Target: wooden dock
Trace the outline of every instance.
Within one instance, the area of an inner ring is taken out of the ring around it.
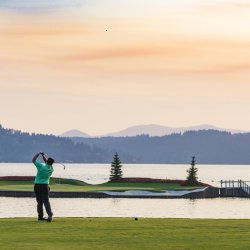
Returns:
[[[239,197],[250,198],[250,187],[247,183],[250,181],[244,181],[240,180],[234,181],[236,180],[231,180],[225,181],[221,180],[220,183],[220,187],[221,185],[219,192],[220,192],[219,195],[221,197]]]

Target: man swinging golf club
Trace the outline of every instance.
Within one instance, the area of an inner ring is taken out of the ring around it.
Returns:
[[[44,221],[51,222],[52,220],[53,213],[52,213],[50,204],[49,199],[49,192],[50,190],[49,185],[50,177],[52,174],[54,170],[52,166],[54,162],[54,159],[50,158],[47,159],[44,153],[43,152],[39,152],[33,157],[32,161],[36,167],[37,169],[37,174],[34,183],[34,190],[37,202],[38,221]],[[41,155],[45,163],[46,164],[44,164],[37,162],[37,157],[38,159],[39,155]],[[45,207],[46,211],[48,215],[47,219],[44,218],[43,208],[43,204]]]

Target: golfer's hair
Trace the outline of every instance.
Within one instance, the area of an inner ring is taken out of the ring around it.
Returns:
[[[49,157],[47,161],[47,163],[48,165],[52,165],[55,161],[54,159]]]

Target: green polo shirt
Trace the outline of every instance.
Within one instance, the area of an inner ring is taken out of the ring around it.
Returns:
[[[37,174],[34,183],[37,184],[49,184],[50,178],[54,170],[52,166],[46,164],[38,163],[40,162],[35,162],[34,165],[35,165],[37,169]]]

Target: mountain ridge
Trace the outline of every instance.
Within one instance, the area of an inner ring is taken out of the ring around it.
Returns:
[[[31,133],[27,133],[11,129],[6,129],[0,126],[0,162],[8,163],[21,162],[25,163],[30,162],[36,152],[41,151],[45,151],[48,156],[53,156],[56,162],[71,163],[110,163],[115,153],[118,151],[121,161],[125,164],[189,164],[191,157],[195,155],[199,164],[250,164],[250,156],[249,152],[250,138],[250,133],[244,133],[232,134],[228,132],[222,132],[213,130],[191,131],[158,137],[151,137],[147,135],[143,135],[132,137],[71,138],[64,138],[52,135],[47,135]]]
[[[115,132],[102,135],[94,136],[92,136],[88,134],[76,129],[67,131],[62,134],[58,135],[61,137],[131,137],[139,135],[160,136],[170,135],[172,134],[179,133],[183,133],[189,131],[211,130],[223,131],[233,133],[231,134],[242,133],[247,133],[247,131],[240,130],[234,129],[222,128],[212,125],[207,124],[203,124],[195,126],[183,127],[171,127],[154,124],[147,124],[145,125],[139,125],[131,126],[122,130]]]

